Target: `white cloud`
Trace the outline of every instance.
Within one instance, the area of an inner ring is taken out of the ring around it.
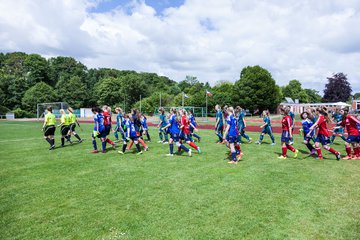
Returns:
[[[166,75],[175,80],[182,80],[187,75],[195,75],[202,81],[215,82],[222,79],[234,81],[238,79],[242,68],[249,65],[259,65],[271,71],[279,85],[283,85],[292,79],[299,79],[304,87],[322,90],[326,82],[326,78],[335,72],[345,72],[355,91],[360,91],[360,31],[360,2],[355,0],[345,1],[336,0],[302,1],[291,0],[286,2],[278,0],[265,1],[249,0],[236,1],[232,0],[216,1],[189,0],[178,8],[169,8],[159,16],[152,7],[148,6],[142,1],[135,1],[129,6],[117,8],[105,13],[91,13],[87,10],[97,1],[27,1],[23,0],[11,1],[0,0],[3,11],[0,16],[0,32],[1,51],[16,51],[36,52],[46,55],[68,55],[76,57],[90,67],[109,67],[155,72]]]

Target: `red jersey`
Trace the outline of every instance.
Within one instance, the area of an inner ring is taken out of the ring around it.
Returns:
[[[105,111],[103,112],[104,120],[104,125],[107,126],[111,124],[111,116],[109,112]]]
[[[346,129],[349,135],[353,136],[357,136],[359,135],[359,131],[357,127],[357,123],[360,122],[352,116],[351,115],[347,115],[347,117],[342,121],[341,125],[344,127],[346,127]]]
[[[190,134],[189,123],[189,121],[185,115],[184,114],[181,118],[181,125],[183,126],[182,131],[184,134]]]
[[[318,134],[321,134],[327,137],[329,137],[329,135],[330,137],[329,132],[327,128],[327,125],[325,117],[322,115],[321,114],[318,120],[318,130],[319,128]]]
[[[290,131],[290,127],[292,126],[292,120],[290,116],[287,115],[283,117],[282,122],[282,130],[285,131]]]

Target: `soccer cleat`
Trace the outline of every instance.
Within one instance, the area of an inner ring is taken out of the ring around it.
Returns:
[[[188,154],[189,157],[193,156],[192,155],[192,151],[193,150],[189,149]]]
[[[145,151],[149,151],[149,147],[147,147],[143,150]]]
[[[91,153],[98,153],[98,150],[92,150]]]
[[[158,143],[162,143],[164,142],[160,140],[159,142],[158,140]]]
[[[136,154],[136,155],[140,155],[144,153],[141,151],[137,153]]]
[[[295,143],[292,141],[290,141],[289,144],[292,145]]]
[[[201,150],[199,146],[197,150],[199,154],[201,154]]]
[[[114,144],[116,143],[112,144],[112,147],[115,151],[116,147],[116,144]]]
[[[313,149],[309,154],[309,156],[314,155],[316,153],[316,149]]]
[[[243,154],[239,153],[241,154],[238,154],[236,157],[238,162],[239,161],[240,161],[242,157]]]
[[[62,148],[65,146],[63,144],[59,146]]]
[[[105,152],[107,151],[102,151],[103,154],[107,153]]]
[[[48,149],[50,150],[54,150],[55,149],[55,145],[53,145]]]
[[[118,153],[124,155],[124,152],[122,151],[118,151]]]
[[[224,139],[221,143],[221,144],[225,144],[226,142]]]
[[[164,141],[163,144],[168,144],[168,141]]]
[[[250,145],[252,143],[252,139],[250,138],[248,142]]]
[[[198,142],[202,141],[201,140],[201,138],[198,138]]]
[[[279,159],[287,159],[286,155],[285,157],[282,155],[277,158]]]
[[[341,158],[341,154],[338,152],[336,155],[336,159],[339,161]]]
[[[83,141],[81,138],[78,142],[78,143],[82,143]]]
[[[324,159],[323,157],[317,157],[315,158],[321,161],[325,160]]]
[[[341,159],[345,160],[349,160],[354,159],[350,156],[347,156]]]
[[[259,141],[254,142],[259,145],[262,143]]]
[[[175,156],[174,155],[169,153],[170,154],[166,154],[166,156],[171,157]]]
[[[222,142],[218,141],[217,140],[216,144],[222,144]]]
[[[299,152],[300,151],[296,149],[294,154],[294,158],[297,158]]]
[[[276,145],[276,143],[271,143],[271,147],[272,146]]]

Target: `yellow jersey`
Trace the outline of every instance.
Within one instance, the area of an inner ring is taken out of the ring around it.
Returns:
[[[63,125],[64,126],[68,126],[70,123],[70,118],[67,114],[63,114],[61,117],[61,122]]]
[[[76,115],[72,113],[69,113],[68,115],[70,119],[70,123],[73,124],[77,123],[76,122]]]
[[[49,112],[45,115],[45,120],[46,126],[55,125],[56,123],[56,119],[54,114]]]

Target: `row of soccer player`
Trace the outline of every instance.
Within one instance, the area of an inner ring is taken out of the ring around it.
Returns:
[[[61,139],[61,147],[64,147],[65,140],[71,144],[72,144],[71,137],[72,135],[76,137],[81,144],[82,140],[75,130],[77,124],[80,127],[79,121],[78,123],[76,116],[73,112],[73,109],[70,107],[67,109],[68,113],[67,115],[64,109],[59,110],[61,114],[60,123],[57,127],[60,127]],[[47,108],[47,113],[45,116],[44,123],[42,129],[44,133],[44,137],[46,141],[50,144],[50,150],[55,149],[55,141],[54,137],[56,128],[56,119],[51,106]]]

